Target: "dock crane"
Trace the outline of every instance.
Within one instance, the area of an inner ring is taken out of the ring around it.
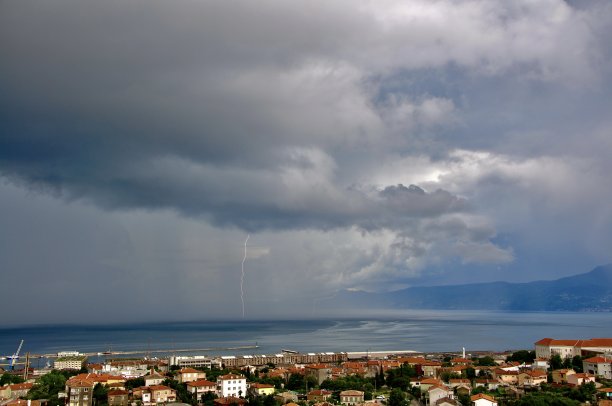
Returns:
[[[8,357],[10,370],[13,370],[16,362],[19,358],[19,354],[23,345],[24,341],[23,339],[22,339],[16,351],[13,355]]]

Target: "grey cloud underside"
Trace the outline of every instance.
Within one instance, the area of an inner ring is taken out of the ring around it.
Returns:
[[[612,7],[606,2],[591,2],[578,8],[556,0],[536,2],[477,1],[337,2],[147,2],[147,8],[123,0],[82,4],[74,1],[1,3],[0,18],[0,174],[13,183],[72,201],[86,202],[108,210],[143,209],[170,210],[223,227],[237,227],[248,231],[318,229],[394,230],[394,237],[360,256],[349,253],[364,285],[378,271],[392,281],[403,277],[396,270],[424,267],[414,259],[429,257],[438,262],[457,257],[468,263],[508,263],[513,253],[495,246],[496,225],[520,223],[526,235],[533,225],[555,210],[538,210],[540,201],[557,201],[563,180],[576,178],[550,170],[548,178],[535,180],[542,156],[573,163],[568,157],[593,160],[597,171],[593,187],[581,191],[588,196],[598,182],[607,186],[610,148],[610,48],[608,44]],[[383,166],[424,159],[430,168],[414,178],[429,179],[429,183],[412,181],[413,173],[399,164],[373,181],[369,177]],[[537,161],[519,173],[497,175],[500,156],[516,164],[533,158]],[[452,154],[459,150],[490,152],[491,158],[473,161]],[[596,212],[574,203],[572,219],[581,211]],[[606,225],[608,217],[604,212],[597,217]],[[510,210],[525,206],[535,210]]]

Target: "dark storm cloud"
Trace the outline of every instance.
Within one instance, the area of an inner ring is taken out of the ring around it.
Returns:
[[[239,7],[190,2],[178,7],[156,2],[143,10],[121,2],[86,5],[63,2],[52,5],[14,4],[5,6],[2,46],[6,56],[0,64],[4,92],[1,101],[0,169],[9,180],[74,200],[84,200],[108,209],[172,209],[186,215],[208,218],[213,224],[238,226],[252,231],[268,228],[327,228],[365,225],[369,228],[397,227],[403,217],[433,216],[458,210],[457,198],[446,193],[390,195],[388,189],[379,195],[356,192],[336,178],[333,148],[361,148],[374,142],[384,147],[384,124],[368,104],[368,96],[358,87],[360,75],[342,64],[341,58],[326,66],[325,59],[337,52],[340,42],[348,41],[362,18],[372,23],[372,17],[358,13],[349,18],[333,6],[324,6],[309,18],[297,16],[292,9],[275,4]],[[313,39],[303,43],[307,36],[298,31],[317,31]],[[321,62],[303,62],[318,57]]]
[[[14,247],[27,247],[29,235],[4,231],[21,236],[17,245],[0,244],[3,269],[21,269],[30,280],[56,281],[59,292],[82,288],[89,260],[99,283],[104,272],[121,272],[142,283],[136,296],[162,292],[172,282],[172,292],[206,306],[210,294],[223,303],[219,287],[235,286],[234,262],[223,251],[242,253],[243,230],[256,231],[265,244],[252,264],[259,276],[253,282],[258,292],[283,291],[289,281],[299,283],[305,295],[346,287],[387,289],[421,278],[420,283],[448,265],[439,283],[487,278],[531,278],[548,268],[547,278],[607,258],[612,220],[607,203],[611,199],[610,46],[612,6],[603,0],[574,5],[558,0],[524,1],[382,1],[377,2],[179,1],[36,2],[27,0],[0,3],[0,176],[13,184],[0,187],[0,194],[16,195],[1,213],[18,217],[10,230],[31,229],[41,235],[33,250],[42,256],[14,258]],[[95,240],[98,226],[75,213],[82,209],[100,222],[131,223],[132,245],[156,248],[136,250],[128,258],[114,242],[120,231],[104,240]],[[107,256],[90,249],[71,264],[71,251],[81,232],[89,244],[109,247]],[[47,235],[43,220],[29,212],[54,217],[53,204],[64,207]],[[149,253],[160,246],[176,247],[171,262]],[[36,206],[18,203],[32,200],[14,187],[43,194]],[[72,221],[90,225],[74,232],[68,230],[63,244],[63,223]],[[183,264],[183,250],[196,258],[207,247],[202,263]],[[61,281],[42,275],[45,261],[50,263]],[[52,237],[58,254],[54,256],[43,248]],[[471,264],[484,264],[476,279]],[[224,233],[213,249],[206,244]],[[563,246],[563,255],[556,255],[554,246]],[[184,231],[197,224],[197,231]]]

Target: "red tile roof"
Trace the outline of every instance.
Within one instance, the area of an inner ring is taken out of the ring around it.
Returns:
[[[216,384],[217,383],[213,382],[207,380],[201,379],[199,380],[198,380],[190,382],[187,383],[187,386],[198,387],[206,387],[215,386],[216,388]]]
[[[182,374],[185,373],[202,373],[202,371],[199,371],[193,368],[186,367],[181,369],[178,372]]]
[[[484,399],[493,402],[495,402],[495,398],[494,398],[491,396],[485,394],[479,393],[481,394],[474,395],[470,398],[472,402],[476,401],[477,400]]]
[[[584,360],[584,362],[599,364],[604,363],[612,363],[612,359],[599,356],[595,356],[597,357],[592,357]]]

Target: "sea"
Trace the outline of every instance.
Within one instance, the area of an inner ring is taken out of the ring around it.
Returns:
[[[255,320],[168,322],[137,324],[81,325],[44,325],[0,328],[0,356],[12,355],[23,339],[22,353],[45,354],[69,351],[92,353],[111,351],[137,351],[154,356],[171,353],[179,349],[212,349],[192,353],[215,355],[273,354],[285,349],[302,352],[367,352],[382,351],[459,352],[465,347],[467,351],[502,351],[534,348],[534,342],[545,337],[569,339],[612,337],[612,313],[528,312],[446,311],[406,311],[374,317],[345,319],[277,320]],[[255,345],[259,347],[240,350],[226,348]],[[165,349],[165,353],[151,352]]]

